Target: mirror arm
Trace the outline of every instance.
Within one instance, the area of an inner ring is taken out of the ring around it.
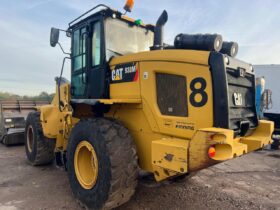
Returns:
[[[60,75],[58,81],[58,101],[59,111],[62,112],[61,105],[62,104],[61,99],[60,89],[61,81],[63,73],[65,63],[66,59],[72,60],[71,59],[71,57],[64,57],[61,70]]]
[[[67,30],[59,29],[61,31],[65,32],[67,37],[71,37],[71,30]]]
[[[71,54],[70,53],[66,53],[59,42],[58,41],[58,46],[59,44],[60,48],[64,54],[71,56]]]

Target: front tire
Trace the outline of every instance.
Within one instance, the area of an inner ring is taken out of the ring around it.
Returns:
[[[25,149],[27,158],[29,161],[33,166],[44,165],[52,163],[54,159],[55,140],[47,138],[44,136],[42,126],[40,120],[40,112],[32,112],[30,113],[29,113],[26,120],[25,135]]]
[[[136,151],[132,138],[125,127],[116,121],[102,118],[82,120],[72,129],[68,144],[67,155],[67,165],[69,181],[74,195],[82,204],[91,209],[111,209],[119,206],[128,201],[134,193],[137,185],[138,171],[138,167]]]

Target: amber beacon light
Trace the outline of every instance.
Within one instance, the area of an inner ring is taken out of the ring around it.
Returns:
[[[131,12],[133,8],[134,4],[134,0],[127,0],[125,5],[124,8],[126,11],[127,12]]]

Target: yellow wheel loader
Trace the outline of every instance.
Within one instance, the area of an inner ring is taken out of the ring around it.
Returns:
[[[155,25],[144,24],[141,20],[134,20],[105,5],[98,5],[70,23],[68,29],[64,31],[71,39],[71,51],[64,60],[71,60],[71,83],[62,77],[63,64],[60,77],[56,78],[56,94],[51,104],[40,107],[36,113],[30,113],[27,119],[25,134],[27,159],[35,166],[50,163],[55,159],[57,164],[66,168],[73,193],[79,202],[91,209],[110,209],[121,205],[130,199],[136,188],[139,169],[152,173],[157,181],[181,176],[242,155],[261,148],[270,143],[274,125],[271,121],[258,121],[255,105],[255,79],[253,66],[234,58],[237,52],[237,45],[233,42],[223,42],[222,37],[216,34],[197,35],[179,34],[174,41],[174,45],[163,44],[163,28],[168,18],[167,11],[163,12]],[[53,47],[58,44],[60,29],[52,28],[50,42]],[[125,10],[130,11],[134,1],[128,1]]]

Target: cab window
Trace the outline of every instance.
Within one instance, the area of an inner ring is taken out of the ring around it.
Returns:
[[[99,22],[97,22],[93,24],[93,28],[92,43],[92,67],[99,65],[100,65],[101,53],[101,23]]]
[[[86,65],[86,38],[85,31],[86,33],[86,29],[85,27],[75,31],[73,37],[73,70],[76,71],[81,69],[85,67]]]
[[[154,35],[152,31],[146,29],[139,26],[129,24],[129,23],[117,19],[109,18],[105,21],[106,43],[106,57],[108,61],[112,56],[118,56],[147,51],[149,51],[151,46],[153,45],[153,39]]]

